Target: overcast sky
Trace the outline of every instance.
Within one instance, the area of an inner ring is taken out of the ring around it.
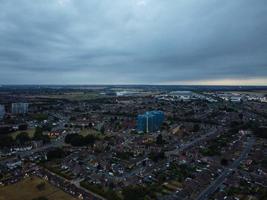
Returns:
[[[210,84],[267,85],[267,0],[121,0],[0,0],[0,84]]]

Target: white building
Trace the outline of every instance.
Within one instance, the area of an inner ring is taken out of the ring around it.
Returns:
[[[26,114],[28,111],[28,105],[30,104],[26,103],[12,103],[12,113],[15,114]]]
[[[179,100],[187,101],[192,99],[193,97],[194,99],[194,93],[190,91],[173,91],[168,94],[174,98],[178,99]]]
[[[241,102],[242,98],[241,96],[231,96],[230,99],[231,102]]]
[[[15,160],[17,161],[13,161],[6,164],[7,167],[12,170],[13,169],[18,168],[16,167],[21,167],[22,165],[22,161],[20,160]]]
[[[260,100],[262,102],[266,102],[267,104],[267,97],[261,97]]]

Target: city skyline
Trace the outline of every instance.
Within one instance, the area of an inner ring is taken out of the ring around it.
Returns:
[[[1,4],[0,13],[0,84],[140,84],[163,85],[267,85],[267,53],[266,2],[262,0],[254,2],[240,0],[223,2],[207,0],[203,1],[189,0],[171,1],[149,0],[111,1],[60,0],[54,1],[50,0],[44,1],[23,0],[18,2],[11,0],[0,0]]]

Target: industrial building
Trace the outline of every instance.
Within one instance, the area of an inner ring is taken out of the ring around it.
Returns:
[[[28,112],[28,108],[29,104],[27,103],[12,103],[12,114],[26,114]]]
[[[137,131],[140,132],[146,133],[158,131],[160,128],[164,120],[164,113],[161,111],[150,111],[145,113],[141,115],[138,115],[137,120]]]

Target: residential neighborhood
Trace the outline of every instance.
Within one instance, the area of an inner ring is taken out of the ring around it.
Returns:
[[[154,90],[143,88],[130,93],[122,92],[117,95],[118,88],[97,88],[85,91],[78,88],[64,88],[59,89],[49,88],[42,88],[33,92],[25,89],[1,88],[1,107],[5,109],[0,125],[0,151],[0,198],[2,189],[22,182],[31,178],[40,180],[57,188],[75,199],[157,199],[161,200],[182,199],[266,199],[266,158],[267,104],[259,99],[252,100],[247,97],[252,93],[245,94],[240,92],[243,101],[230,101],[220,97],[217,91],[212,92],[200,91],[172,91],[168,92],[168,88],[158,88]],[[230,95],[228,91],[224,93]]]

